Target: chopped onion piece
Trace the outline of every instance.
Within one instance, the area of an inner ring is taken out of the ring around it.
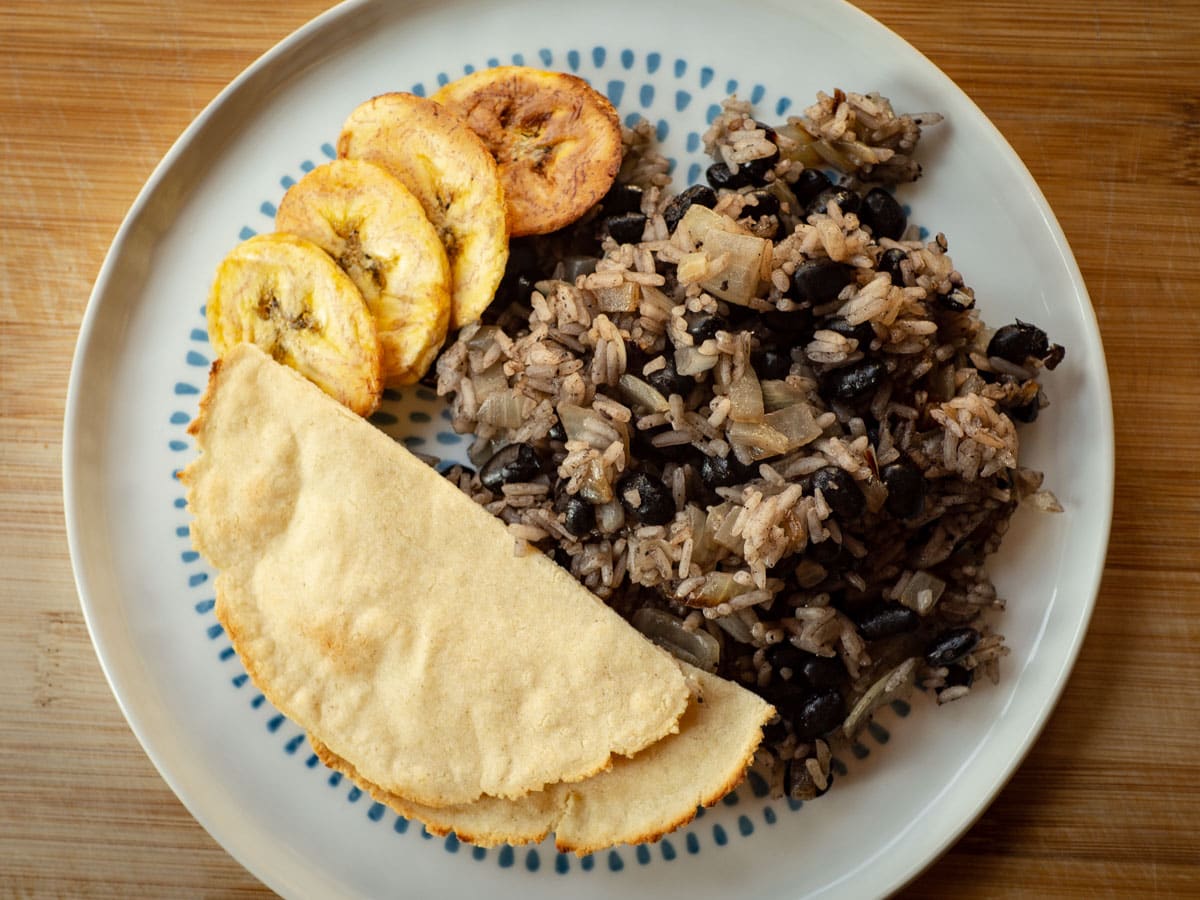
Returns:
[[[502,330],[496,325],[479,325],[467,341],[467,345],[470,350],[476,351],[485,350],[494,342],[496,334]]]
[[[765,412],[770,413],[798,403],[806,401],[806,393],[784,380],[763,380],[761,384]]]
[[[599,303],[600,310],[608,313],[633,312],[638,311],[640,300],[640,285],[635,282],[623,282],[620,286],[608,288],[599,288],[594,291]]]
[[[711,369],[717,365],[719,358],[715,353],[711,355],[700,353],[697,347],[676,347],[675,354],[676,370],[681,375],[692,376]]]
[[[719,274],[700,282],[701,287],[720,299],[745,306],[757,293],[760,283],[769,278],[772,255],[772,243],[768,240],[748,235],[732,233],[714,228],[709,230],[703,246],[704,251],[710,260],[725,253],[729,253],[729,261]]]
[[[662,610],[643,608],[633,614],[631,622],[646,637],[678,658],[708,672],[715,672],[720,662],[720,643],[710,634],[703,630],[689,631],[685,629],[681,620]]]
[[[481,403],[490,395],[497,392],[507,390],[509,386],[507,377],[503,370],[503,363],[498,361],[481,372],[473,373],[471,377],[473,386],[476,396]]]
[[[608,500],[598,503],[595,510],[597,526],[602,533],[611,534],[619,530],[625,523],[625,515],[624,508],[620,502],[614,498],[610,486],[608,490]]]
[[[908,659],[882,677],[869,688],[855,705],[842,725],[843,731],[848,738],[853,739],[861,728],[868,722],[874,711],[890,701],[906,696],[915,682],[915,673],[919,658],[914,657]]]
[[[822,430],[816,423],[811,409],[807,403],[798,403],[767,414],[764,418],[764,423],[773,428],[785,437],[787,446],[784,452],[789,452],[814,440],[822,434]]]
[[[481,422],[502,428],[513,429],[518,428],[525,419],[525,401],[512,390],[500,390],[485,396],[480,405],[476,418]]]
[[[620,377],[618,385],[623,395],[632,405],[641,407],[652,412],[667,412],[670,407],[666,398],[655,388],[643,380],[633,375],[626,373]]]
[[[764,416],[764,396],[757,377],[752,368],[747,365],[741,375],[732,382],[729,389],[730,408],[729,417],[736,422],[761,422]]]
[[[707,607],[712,607],[753,589],[753,586],[744,585],[735,580],[731,573],[723,572],[711,572],[706,577],[705,583],[698,592],[686,601],[689,605]]]
[[[946,582],[926,571],[922,570],[916,572],[906,583],[898,598],[901,603],[923,616],[927,615],[934,607],[942,595],[946,587]]]
[[[728,438],[738,452],[738,459],[745,461],[755,461],[782,454],[788,451],[789,441],[787,437],[774,427],[764,421],[759,423],[732,422],[727,429]]]
[[[733,535],[733,529],[736,518],[735,506],[731,503],[726,502],[710,509],[707,525],[713,536],[715,543],[739,554],[743,552],[743,540],[739,537]]]

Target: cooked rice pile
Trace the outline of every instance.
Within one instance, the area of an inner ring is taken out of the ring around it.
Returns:
[[[884,97],[834,92],[782,126],[769,127],[751,118],[749,105],[730,99],[705,136],[716,192],[697,187],[672,197],[666,167],[645,123],[625,132],[626,157],[614,191],[581,221],[565,231],[513,247],[509,273],[486,323],[466,327],[437,363],[437,391],[451,397],[454,430],[476,435],[470,456],[480,471],[450,470],[462,489],[504,521],[522,544],[550,554],[591,590],[680,657],[756,689],[779,709],[757,764],[778,791],[804,800],[828,789],[832,749],[854,736],[877,708],[920,684],[943,702],[963,696],[978,673],[995,680],[1006,648],[982,615],[1003,606],[984,568],[1022,498],[1056,509],[1038,474],[1020,466],[1017,421],[1031,422],[1046,402],[1037,379],[1064,351],[1024,322],[993,332],[978,318],[973,293],[953,266],[943,234],[922,242],[889,195],[870,186],[916,179],[921,170],[912,158],[922,129],[940,116],[897,116]],[[820,172],[832,166],[845,176],[837,185]]]

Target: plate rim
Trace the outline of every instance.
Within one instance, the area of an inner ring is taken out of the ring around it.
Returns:
[[[63,420],[62,459],[64,519],[73,576],[88,633],[108,685],[135,737],[161,776],[190,813],[219,845],[260,881],[283,895],[312,890],[311,880],[302,885],[263,861],[261,846],[251,853],[225,821],[215,821],[168,767],[141,713],[131,705],[129,692],[120,690],[117,669],[97,618],[96,603],[90,597],[77,499],[82,481],[79,440],[83,430],[85,388],[83,375],[106,295],[120,256],[149,204],[192,143],[229,102],[241,94],[252,80],[324,29],[364,8],[379,5],[383,0],[343,0],[292,31],[246,66],[208,102],[174,141],[143,183],[110,243],[88,299],[73,352]],[[1055,678],[1055,683],[1000,772],[989,776],[989,789],[980,792],[969,812],[930,846],[927,853],[898,866],[887,884],[860,871],[877,895],[901,889],[938,860],[973,825],[1012,778],[1047,725],[1070,680],[1096,606],[1111,533],[1115,472],[1115,454],[1111,390],[1105,353],[1094,305],[1062,227],[1029,169],[999,129],[966,92],[935,63],[897,32],[846,0],[826,0],[856,17],[862,27],[881,31],[905,46],[928,67],[927,76],[938,78],[940,88],[957,96],[982,124],[1006,160],[1024,180],[1030,202],[1043,219],[1065,271],[1078,294],[1081,324],[1091,337],[1096,357],[1093,374],[1101,419],[1097,427],[1101,440],[1092,443],[1104,476],[1104,491],[1095,498],[1102,514],[1096,555],[1080,595],[1086,598]],[[412,11],[424,5],[420,1],[398,4]]]

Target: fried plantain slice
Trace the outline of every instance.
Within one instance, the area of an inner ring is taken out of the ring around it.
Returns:
[[[329,254],[354,281],[375,320],[382,352],[382,376],[388,384],[413,384],[425,374],[445,339],[450,317],[450,272],[445,250],[416,197],[391,172],[369,161],[340,159],[314,169],[287,191],[276,213],[276,229],[311,240]]]
[[[545,234],[572,223],[607,193],[620,167],[623,152],[619,118],[611,102],[578,77],[519,66],[504,66],[476,71],[443,87],[432,98],[457,114],[480,136],[498,162],[508,207],[510,232],[514,236]]]
[[[445,248],[451,271],[451,329],[476,321],[492,300],[506,267],[508,235],[503,191],[496,163],[481,141],[458,117],[433,101],[405,93],[388,93],[358,105],[345,122],[337,144],[339,157],[366,160],[385,166],[417,197]]]
[[[380,346],[373,319],[356,285],[320,247],[302,238],[287,234],[258,235],[235,247],[219,266],[208,299],[206,316],[210,341],[221,358],[239,343],[253,343],[281,363],[293,368],[357,414],[366,416],[377,408],[382,390]]]

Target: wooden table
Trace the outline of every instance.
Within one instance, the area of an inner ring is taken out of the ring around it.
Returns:
[[[1098,608],[1075,673],[1046,731],[1010,785],[966,836],[907,890],[911,896],[1200,896],[1200,484],[1195,461],[1200,435],[1200,274],[1200,118],[1200,4],[1013,0],[985,3],[864,0],[862,6],[924,51],[975,99],[1022,155],[1059,216],[1092,293],[1108,355],[1117,427],[1117,484],[1112,539]],[[153,7],[131,0],[49,5],[31,0],[7,0],[0,8],[0,135],[5,171],[0,181],[0,852],[0,896],[250,896],[267,892],[196,824],[158,775],[130,732],[102,676],[84,626],[67,557],[60,489],[60,438],[64,398],[74,339],[93,279],[120,220],[153,166],[201,107],[258,55],[327,5],[325,0],[158,0]]]

